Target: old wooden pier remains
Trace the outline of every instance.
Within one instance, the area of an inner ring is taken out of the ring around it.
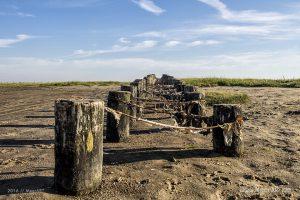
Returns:
[[[213,106],[213,115],[207,117],[205,103],[205,95],[199,91],[197,87],[185,84],[180,80],[168,75],[164,75],[158,79],[153,73],[141,79],[137,79],[128,85],[122,85],[119,91],[110,91],[108,95],[107,104],[102,100],[92,100],[60,99],[55,102],[55,172],[54,185],[58,192],[73,194],[82,194],[90,192],[96,189],[101,183],[103,159],[103,135],[105,135],[107,141],[112,142],[121,142],[130,137],[130,128],[134,123],[138,122],[151,124],[192,134],[201,134],[206,135],[212,133],[213,143],[213,147],[216,152],[228,156],[233,156],[240,157],[243,153],[243,137],[242,133],[243,117],[242,111],[239,105],[219,104]],[[147,110],[152,112],[169,114],[170,118],[174,119],[174,124],[164,124],[144,119],[142,114]],[[104,112],[107,111],[107,119],[104,124]],[[106,126],[106,132],[103,134],[104,126]]]

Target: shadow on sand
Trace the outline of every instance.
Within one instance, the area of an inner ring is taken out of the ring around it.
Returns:
[[[25,177],[9,179],[4,180],[0,180],[0,186],[1,184],[0,191],[0,195],[18,194],[23,193],[44,192],[50,193],[54,193],[56,192],[52,189],[53,183],[53,177],[51,176],[32,176],[30,177]]]
[[[104,165],[115,165],[128,163],[132,163],[142,161],[163,159],[167,160],[172,161],[173,158],[179,159],[190,158],[208,158],[219,157],[219,155],[212,150],[204,149],[184,149],[184,150],[177,148],[165,148],[151,148],[129,149],[104,149],[105,154],[104,155]]]
[[[47,145],[52,144],[55,142],[52,140],[38,140],[40,139],[33,140],[35,139],[29,140],[13,139],[0,139],[0,147],[20,147],[28,145],[40,145],[38,144]]]
[[[163,131],[167,131],[171,129],[168,128],[153,128],[153,129],[137,130],[132,130],[130,131],[130,135],[134,135],[147,134],[159,133]]]
[[[42,116],[38,116],[28,115],[30,116],[25,116],[25,118],[38,119],[48,119],[55,118],[55,116],[51,115],[44,116],[40,115]]]
[[[24,125],[20,124],[9,124],[5,125],[0,125],[0,129],[1,127],[4,128],[46,128],[53,129],[54,127],[53,125],[49,125],[35,124],[28,124]]]

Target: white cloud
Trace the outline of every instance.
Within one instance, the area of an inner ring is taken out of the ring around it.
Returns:
[[[180,44],[182,43],[180,41],[172,40],[173,41],[169,41],[165,43],[165,46],[168,47],[174,47],[179,45]]]
[[[20,34],[15,37],[17,38],[11,39],[0,39],[0,48],[3,47],[8,47],[16,43],[18,43],[29,39],[33,37],[25,34]]]
[[[187,44],[187,46],[192,47],[194,47],[206,45],[216,45],[221,43],[220,41],[212,40],[197,40],[192,42],[191,42]]]
[[[175,47],[181,44],[182,45],[187,46],[185,47],[190,47],[205,46],[221,44],[222,42],[215,40],[198,40],[191,42],[184,42],[175,40],[171,40],[171,41],[166,42],[164,46],[169,48],[174,47]]]
[[[19,12],[0,12],[0,16],[16,16],[25,18],[26,17],[35,17],[35,15],[29,13]]]
[[[126,52],[130,52],[141,51],[153,48],[156,46],[157,46],[158,42],[153,40],[147,40],[131,45],[124,46],[120,45],[114,45],[111,49],[103,50],[90,50],[88,51],[80,49],[73,52],[72,56],[83,57],[89,57],[98,55],[115,53]]]
[[[222,18],[226,20],[241,22],[260,22],[267,23],[265,22],[271,23],[288,20],[294,19],[298,19],[299,21],[299,17],[297,16],[285,14],[274,12],[261,12],[254,10],[234,11],[230,10],[227,6],[226,4],[219,0],[197,0],[208,5],[216,9],[220,12]]]
[[[165,33],[156,31],[151,31],[147,32],[141,33],[135,35],[135,37],[142,37],[157,38],[162,38],[166,36]]]
[[[131,48],[134,50],[141,50],[155,47],[158,43],[157,41],[151,40],[147,40],[140,43],[137,43],[136,45]]]
[[[132,2],[134,2],[136,4],[141,8],[156,15],[159,15],[166,11],[165,10],[161,8],[154,4],[154,2],[150,0],[132,0]]]
[[[124,37],[120,37],[122,38],[118,38],[120,39],[118,40],[120,43],[127,44],[131,43],[131,41]]]
[[[228,19],[226,18],[230,18],[232,17],[232,13],[231,12],[224,3],[223,3],[219,0],[197,0],[208,5],[218,10],[221,14],[223,18]]]
[[[205,34],[214,35],[259,35],[261,36],[270,34],[274,28],[274,26],[246,25],[208,25],[203,27],[197,28],[193,28],[186,30],[188,33],[192,34],[201,35]]]
[[[35,17],[35,15],[29,13],[17,12],[16,15],[22,17]]]
[[[224,24],[202,25],[200,26],[196,25],[189,26],[181,28],[165,30],[166,31],[151,31],[154,32],[158,32],[166,37],[162,39],[171,40],[174,38],[183,42],[185,41],[198,40],[199,37],[207,37],[212,38],[212,40],[225,40],[230,37],[234,37],[238,39],[243,39],[247,38],[259,39],[278,40],[282,40],[293,39],[298,38],[300,31],[300,26],[281,25],[283,24],[273,25],[261,25],[263,24],[255,25],[230,25]]]
[[[0,81],[51,81],[84,80],[130,80],[145,75],[145,73],[154,73],[158,74],[165,73],[169,73],[177,77],[201,77],[205,76],[224,77],[281,78],[299,78],[300,72],[299,66],[300,60],[300,52],[294,51],[270,51],[266,52],[253,52],[235,53],[205,56],[200,56],[194,59],[182,60],[176,60],[140,58],[102,59],[76,59],[72,60],[52,59],[46,59],[29,57],[16,57],[0,58]],[[128,71],[131,72],[129,76]]]

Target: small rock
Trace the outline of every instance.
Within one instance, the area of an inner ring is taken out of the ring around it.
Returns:
[[[236,200],[238,198],[235,196],[230,196],[226,199],[229,200]]]
[[[150,182],[150,180],[149,179],[145,179],[145,180],[140,181],[140,184],[146,184]]]
[[[275,177],[267,177],[267,179],[269,179],[272,184],[273,182],[273,184],[278,186],[281,185],[288,185],[289,183],[285,180],[281,178]]]
[[[177,185],[182,183],[176,179],[173,179],[171,182],[172,185]]]
[[[212,180],[216,182],[224,181],[227,182],[231,182],[229,178],[227,177],[221,177],[219,176],[212,179]]]
[[[170,160],[170,162],[177,162],[177,158],[176,160],[173,156]]]
[[[242,176],[244,177],[244,179],[253,180],[255,179],[255,176],[247,174],[247,175]]]
[[[258,165],[255,163],[250,163],[250,167],[254,168],[258,168]]]
[[[172,190],[172,189],[174,186],[173,187],[171,183],[168,179],[166,182],[168,189],[168,190]]]
[[[123,180],[122,177],[118,177],[120,178],[117,178],[113,181],[116,182],[121,182]]]

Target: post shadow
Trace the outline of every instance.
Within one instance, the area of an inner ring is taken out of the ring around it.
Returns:
[[[25,118],[34,119],[51,119],[56,117],[53,115],[45,115],[47,116],[39,115],[34,116],[36,115],[27,115],[29,116],[25,116]]]
[[[169,128],[153,128],[153,129],[137,130],[132,130],[130,131],[130,135],[134,135],[147,134],[159,133],[163,131],[167,131],[171,129]]]
[[[0,125],[0,128],[43,128],[54,129],[54,126],[52,125],[35,124],[25,124],[27,125],[23,124],[3,124],[5,125]]]
[[[150,148],[128,149],[104,149],[105,154],[104,155],[104,165],[116,165],[150,160],[157,160],[161,159],[170,160],[174,157],[177,159],[194,158],[211,158],[220,156],[213,151],[214,150],[208,149],[184,149],[184,150],[177,148],[166,148],[163,147],[159,148]]]
[[[53,185],[53,176],[32,176],[28,177],[14,178],[10,179],[0,180],[0,195],[19,194],[23,193],[44,192],[51,193],[55,193],[55,192],[52,187]]]
[[[36,145],[41,144],[46,145],[53,144],[54,142],[54,140],[50,139],[41,140],[39,139],[21,139],[0,139],[0,147],[21,147],[27,145]]]

